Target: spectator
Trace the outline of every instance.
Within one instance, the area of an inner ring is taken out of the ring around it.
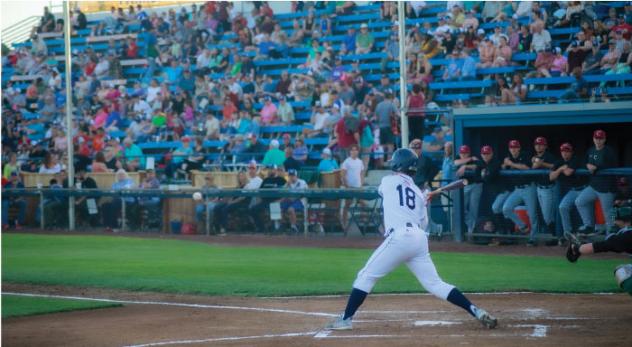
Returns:
[[[260,112],[262,125],[270,125],[277,124],[277,113],[278,111],[276,106],[272,102],[270,97],[265,97],[263,107]]]
[[[84,195],[76,198],[75,203],[77,207],[77,224],[87,224],[92,227],[96,227],[98,223],[98,213],[96,199],[95,197]],[[98,187],[96,182],[93,178],[86,175],[86,169],[78,169],[75,184],[76,188],[81,189],[97,189]]]
[[[590,52],[590,49],[586,50],[580,49],[578,41],[573,41],[567,48],[567,56],[568,71],[570,72],[574,71],[575,67],[579,67],[581,69],[584,62],[587,56]]]
[[[257,233],[263,233],[265,223],[261,219],[261,213],[269,208],[270,203],[277,201],[279,199],[271,198],[260,198],[261,201],[250,206],[250,217],[251,217]],[[274,165],[268,165],[268,176],[261,183],[260,189],[276,189],[284,187],[287,183],[285,179],[281,177],[282,171],[281,167]]]
[[[91,170],[91,172],[108,172],[111,170],[107,167],[106,163],[105,156],[103,152],[96,152],[95,157],[92,163]]]
[[[346,34],[343,38],[342,42],[343,46],[342,46],[340,54],[343,55],[347,54],[351,54],[352,52],[356,52],[356,39],[357,41],[355,29],[353,26],[349,26]]]
[[[391,153],[394,151],[396,138],[391,126],[393,118],[397,119],[399,115],[398,110],[393,100],[393,92],[389,89],[385,91],[385,99],[377,105],[375,112],[376,118],[377,118],[380,131],[380,143],[386,147],[387,155],[387,160],[390,160]]]
[[[219,140],[220,136],[220,122],[215,116],[213,113],[209,112],[206,119],[205,126],[206,136],[205,134],[206,139],[211,140]]]
[[[562,55],[562,51],[560,47],[555,47],[555,57],[551,66],[551,72],[555,74],[555,75],[559,75],[563,76],[567,75],[568,67],[567,59],[566,57]]]
[[[583,77],[582,71],[580,67],[576,67],[573,71],[573,75],[575,78],[574,82],[572,82],[570,86],[560,97],[560,101],[576,101],[587,98],[589,95],[589,89],[588,84]]]
[[[281,166],[285,163],[285,153],[279,149],[279,142],[276,140],[271,140],[269,150],[265,154],[262,164],[268,166],[270,165]]]
[[[145,168],[145,158],[143,153],[139,146],[135,144],[131,138],[126,137],[124,141],[124,157],[126,161],[128,171],[134,172]]]
[[[242,196],[238,197],[231,197],[220,200],[214,208],[213,211],[215,226],[215,230],[219,230],[220,235],[226,235],[226,230],[228,226],[228,219],[231,213],[242,209],[246,209],[250,203],[250,198]],[[248,169],[248,176],[243,172],[238,172],[238,188],[248,190],[258,190],[261,184],[261,178],[257,176],[256,164],[253,163]]]
[[[479,57],[479,63],[477,66],[480,68],[485,68],[493,66],[494,61],[494,57],[495,49],[491,40],[485,39],[480,43],[478,47]]]
[[[519,74],[514,74],[511,88],[503,88],[501,91],[501,104],[520,104],[525,101],[528,89],[526,85],[524,84],[522,76]]]
[[[459,56],[459,52],[455,50],[451,54],[450,52],[450,57],[448,61],[448,65],[444,66],[443,76],[444,81],[457,80],[461,78],[461,67],[463,66],[463,62]]]
[[[304,211],[304,207],[301,199],[286,198],[281,201],[281,209],[288,217],[290,224],[290,229],[292,233],[299,233],[299,230],[297,226],[297,222],[296,211]],[[291,191],[299,191],[308,189],[308,186],[306,182],[298,177],[298,173],[296,169],[288,169],[288,177],[287,188]]]
[[[551,38],[550,34],[548,30],[544,29],[544,25],[543,23],[535,25],[532,32],[531,46],[530,50],[537,53],[543,51],[548,51],[551,47]]]
[[[329,148],[325,148],[322,152],[321,156],[321,160],[318,165],[317,170],[319,173],[326,172],[331,172],[339,169],[339,167],[335,159],[332,159],[332,153],[330,149]]]
[[[283,162],[283,166],[286,172],[293,169],[299,171],[303,163],[293,157],[294,153],[294,148],[292,144],[285,146],[284,150],[285,154],[285,161]]]
[[[477,64],[475,60],[471,55],[471,50],[465,47],[461,53],[461,57],[463,61],[461,69],[461,80],[472,80],[476,79],[477,68]],[[430,82],[425,82],[428,83]]]
[[[3,175],[2,177],[6,179],[10,179],[12,173],[20,173],[20,167],[17,161],[17,155],[15,152],[11,152],[9,156],[9,163],[4,162]]]
[[[120,214],[123,200],[125,202],[127,208],[131,208],[135,202],[135,198],[131,197],[126,197],[122,198],[113,198],[111,202],[103,203],[102,209],[103,223],[106,227],[107,232],[117,231],[120,226]],[[116,180],[112,185],[111,190],[125,190],[134,188],[135,184],[124,169],[119,169],[116,173]]]
[[[615,67],[618,61],[620,54],[620,52],[616,50],[616,44],[614,41],[610,41],[608,45],[608,50],[601,60],[600,64],[602,72],[605,72]]]
[[[209,196],[209,190],[215,190],[219,188],[215,183],[213,174],[207,173],[204,177],[204,183],[201,189],[204,194],[206,194],[206,199],[201,203],[196,204],[195,211],[196,216],[196,220],[198,224],[198,232],[200,229],[200,225],[204,224],[206,227],[207,235],[210,234],[211,225],[215,225],[215,221],[214,217],[215,207],[218,206],[222,199],[218,197]]]
[[[298,161],[303,164],[307,161],[309,151],[302,138],[300,137],[296,139],[293,154],[294,159]]]
[[[341,167],[342,171],[341,176],[341,188],[361,188],[364,183],[365,169],[363,162],[359,157],[359,146],[354,144],[350,148],[350,156],[342,163]],[[348,210],[352,202],[346,198],[343,204],[341,223],[343,230],[346,230],[348,226]]]
[[[168,177],[173,178],[177,176],[184,178],[186,178],[186,172],[187,166],[183,165],[185,160],[189,156],[193,154],[193,149],[190,144],[191,139],[188,137],[182,137],[180,146],[176,150],[172,152],[171,164],[166,168],[165,173]]]
[[[284,125],[290,125],[295,121],[294,111],[291,105],[287,101],[285,96],[281,96],[279,99],[280,101],[279,106],[277,109],[277,114],[279,118],[280,123]]]
[[[251,133],[249,139],[250,143],[248,149],[247,148],[247,153],[254,155],[260,155],[264,154],[267,150],[267,147],[260,141],[259,141],[257,136],[255,133]]]
[[[511,63],[512,53],[512,48],[508,45],[508,41],[507,36],[503,35],[499,39],[498,45],[494,52],[493,62],[492,67],[501,67],[509,65]]]
[[[53,14],[49,11],[48,7],[44,7],[44,13],[40,20],[40,25],[38,29],[38,32],[50,32],[54,31],[55,27],[55,18]]]
[[[600,70],[601,65],[601,61],[603,56],[599,49],[599,45],[594,45],[589,51],[582,65],[582,69],[584,73],[592,73]]]
[[[548,50],[546,51],[540,51],[537,55],[536,60],[534,65],[536,69],[535,74],[539,77],[552,77],[549,70],[552,68],[554,60],[557,58],[553,51]]]
[[[20,229],[25,222],[26,202],[23,197],[9,197],[3,194],[2,199],[2,226],[3,230],[7,230],[11,226],[10,222],[13,222],[13,227],[16,229]],[[24,189],[24,186],[20,179],[18,173],[14,171],[10,175],[7,183],[4,185],[3,189]],[[12,221],[9,220],[9,212],[11,208],[17,208],[18,211],[16,220]]]
[[[425,97],[420,84],[414,84],[412,88],[412,95],[409,96],[407,102],[407,114],[409,122],[409,142],[414,138],[423,138],[425,130]]]
[[[381,63],[381,71],[384,72],[386,71],[389,62],[392,62],[397,60],[399,56],[399,38],[398,31],[399,29],[397,25],[393,25],[391,32],[391,34],[385,43],[383,51],[386,53],[386,57],[382,58]]]
[[[374,39],[373,35],[369,32],[367,23],[362,23],[361,28],[360,34],[356,35],[356,45],[355,54],[366,54],[371,52],[373,48],[374,43]]]
[[[58,163],[58,156],[50,152],[47,152],[41,165],[39,171],[40,174],[54,174],[58,173],[62,170],[62,166]]]

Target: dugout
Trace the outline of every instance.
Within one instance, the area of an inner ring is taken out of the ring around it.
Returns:
[[[505,106],[453,109],[454,140],[455,156],[457,156],[459,146],[466,144],[471,147],[473,155],[479,156],[481,146],[488,145],[493,147],[496,158],[503,158],[508,155],[508,140],[516,139],[520,140],[523,150],[533,153],[533,142],[536,137],[543,136],[547,138],[550,150],[554,155],[559,156],[559,146],[565,142],[570,142],[578,155],[583,156],[592,144],[592,134],[594,130],[601,129],[607,132],[607,143],[617,151],[620,167],[632,167],[632,102],[554,104],[514,106]],[[454,230],[456,237],[460,239],[461,232],[465,230],[461,222],[455,219]],[[461,216],[461,201],[456,197],[454,216]],[[481,205],[488,206],[481,200]]]

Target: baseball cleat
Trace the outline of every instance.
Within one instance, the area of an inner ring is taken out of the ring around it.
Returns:
[[[351,330],[352,328],[352,320],[351,318],[343,319],[343,316],[341,315],[331,322],[325,327],[325,329],[330,330]]]
[[[474,308],[476,319],[480,321],[482,325],[489,329],[494,329],[497,325],[497,319],[491,315],[483,309],[479,308]]]

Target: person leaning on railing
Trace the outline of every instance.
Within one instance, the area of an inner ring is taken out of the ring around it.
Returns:
[[[473,233],[477,223],[479,211],[479,203],[482,193],[483,185],[478,173],[482,165],[481,161],[476,156],[472,156],[470,147],[466,145],[462,145],[459,149],[459,158],[454,161],[454,166],[457,178],[464,178],[468,180],[468,184],[464,188],[464,202],[465,218],[468,234],[472,234]]]

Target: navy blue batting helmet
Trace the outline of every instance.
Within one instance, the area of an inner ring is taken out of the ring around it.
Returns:
[[[390,168],[394,171],[399,172],[403,172],[416,171],[417,167],[418,158],[416,154],[411,150],[407,148],[400,148],[395,151],[390,162]]]

